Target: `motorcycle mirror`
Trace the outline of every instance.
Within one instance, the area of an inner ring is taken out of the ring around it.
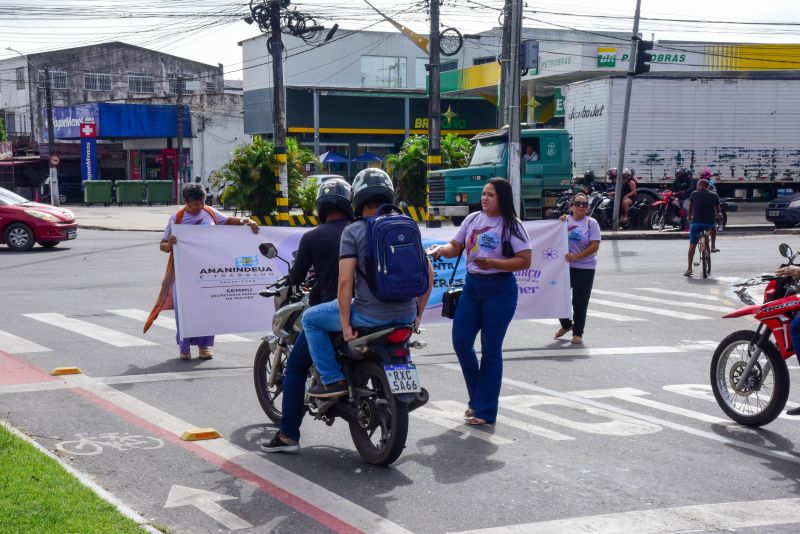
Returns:
[[[782,242],[779,246],[779,252],[783,257],[790,258],[793,256],[793,252],[791,247],[787,244]]]
[[[259,246],[259,250],[262,255],[269,259],[273,259],[277,257],[277,250],[275,246],[271,243],[261,243]]]

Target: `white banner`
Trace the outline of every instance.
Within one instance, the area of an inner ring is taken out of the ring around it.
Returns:
[[[289,267],[278,259],[270,260],[259,254],[258,245],[263,242],[274,243],[280,256],[290,261],[306,228],[263,227],[258,235],[237,226],[189,225],[174,225],[173,232],[179,243],[175,246],[176,300],[181,336],[193,337],[242,332],[268,332],[274,308],[272,299],[260,297],[257,292],[287,273]],[[569,269],[564,257],[568,250],[566,223],[550,220],[524,222],[532,243],[532,264],[530,269],[516,273],[519,293],[515,320],[571,317]],[[422,324],[451,322],[441,316],[442,297],[456,262],[455,258],[434,261],[435,278],[434,286]],[[432,244],[448,242],[457,233],[453,227],[435,229],[422,229],[423,245],[426,249]],[[466,273],[466,263],[462,257],[455,279],[464,281]]]

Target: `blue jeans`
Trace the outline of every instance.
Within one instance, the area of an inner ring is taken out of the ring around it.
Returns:
[[[293,440],[300,441],[300,428],[305,412],[304,404],[305,384],[312,361],[305,333],[301,331],[288,357],[285,369],[282,398],[282,416],[279,428],[280,433]]]
[[[334,300],[307,309],[303,316],[303,327],[310,350],[313,361],[319,373],[323,383],[329,384],[346,379],[336,357],[329,333],[341,331],[338,302]],[[351,310],[351,324],[354,329],[361,327],[373,327],[394,324],[412,324],[416,318],[416,313],[406,318],[399,318],[394,321],[388,321],[384,319],[375,319],[362,314],[353,306]]]
[[[799,361],[800,361],[800,313],[796,313],[790,324],[790,335],[792,343],[793,349]]]
[[[503,373],[502,346],[505,334],[516,309],[518,294],[516,280],[511,272],[508,276],[492,277],[480,277],[468,274],[463,292],[459,300],[453,322],[452,336],[453,346],[461,366],[469,397],[469,407],[473,409],[476,417],[493,424],[496,420]],[[482,356],[479,364],[474,345],[479,330],[481,334]]]

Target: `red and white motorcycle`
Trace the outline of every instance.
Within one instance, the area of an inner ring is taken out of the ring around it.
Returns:
[[[800,311],[800,284],[796,278],[771,275],[764,275],[737,285],[742,287],[735,292],[747,305],[723,317],[730,318],[752,315],[761,323],[755,331],[743,330],[734,332],[721,341],[714,353],[711,364],[710,377],[712,388],[718,404],[729,417],[740,424],[756,427],[768,424],[780,415],[786,404],[789,392],[789,374],[786,362],[795,352],[789,332],[790,324],[796,312]],[[747,287],[767,281],[763,304],[757,304],[747,292]],[[794,253],[788,245],[782,243],[779,248],[780,254],[789,260],[787,265],[791,265],[800,254]]]

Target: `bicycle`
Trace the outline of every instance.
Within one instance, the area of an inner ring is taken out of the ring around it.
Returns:
[[[702,278],[708,278],[711,268],[711,255],[710,236],[710,232],[708,228],[704,228],[700,235],[700,239],[698,244],[700,259],[699,263],[702,265]]]

